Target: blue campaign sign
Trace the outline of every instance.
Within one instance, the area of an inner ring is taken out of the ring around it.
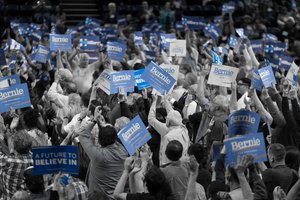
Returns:
[[[53,51],[57,51],[58,49],[62,51],[68,51],[72,49],[72,40],[71,35],[54,34],[50,34],[50,50]]]
[[[213,152],[212,159],[213,161],[217,161],[221,156],[221,151],[224,145],[225,144],[220,143],[222,144],[213,144],[212,147],[213,148],[212,151],[213,149],[212,154]]]
[[[182,24],[187,26],[189,29],[194,30],[201,30],[205,28],[207,24],[207,22],[204,18],[196,16],[184,16],[182,19]]]
[[[277,41],[278,40],[277,36],[274,35],[269,33],[264,33],[263,36],[263,40],[268,41]]]
[[[276,80],[274,75],[273,70],[271,66],[267,66],[267,67],[262,68],[258,70],[260,76],[265,87],[266,88],[272,87],[272,83],[275,84],[276,84]]]
[[[5,76],[0,78],[0,82],[5,81],[3,80],[8,80],[8,82],[10,86],[12,85],[16,85],[21,83],[20,78],[20,76],[18,75],[12,75],[10,76]]]
[[[237,37],[233,35],[232,34],[228,40],[228,43],[231,48],[235,48],[235,47],[238,43],[238,37]]]
[[[228,49],[224,47],[213,47],[213,51],[217,52],[218,53],[225,54],[223,55],[228,55]]]
[[[34,167],[34,174],[39,175],[48,174],[52,174],[60,172],[68,173],[73,174],[78,174],[79,167],[78,154],[78,147],[76,146],[46,146],[42,147],[33,147],[32,150],[33,155],[32,155]]]
[[[295,59],[294,57],[286,56],[283,56],[279,57],[279,68],[284,69],[287,71],[289,70],[291,66]]]
[[[254,53],[262,54],[263,52],[263,40],[251,40],[250,43],[251,41],[251,46],[252,48]]]
[[[176,35],[173,33],[168,34],[160,33],[161,44],[160,44],[162,49],[168,49],[169,47],[170,42],[175,41],[176,39]]]
[[[125,55],[126,51],[126,44],[118,42],[107,42],[107,54],[110,59],[117,61],[122,61]]]
[[[260,116],[258,113],[249,111],[244,109],[242,109],[232,113],[228,118],[228,133],[229,137],[232,137],[237,135],[241,135],[253,133],[257,133],[258,128],[260,120]]]
[[[146,81],[145,83],[145,80],[141,78],[141,75],[144,73],[145,69],[138,69],[140,70],[135,70],[134,73],[135,82],[138,88],[138,90],[140,90],[151,87]]]
[[[85,20],[85,25],[90,26],[100,26],[101,24],[101,20],[90,17],[87,17]]]
[[[99,37],[97,36],[80,36],[80,48],[81,52],[94,52],[98,50],[99,48],[98,44],[100,43]]]
[[[223,60],[222,59],[218,54],[213,51],[211,51],[212,53],[213,59],[213,63],[214,63],[222,65],[223,64]]]
[[[120,15],[116,18],[118,18],[117,23],[118,21],[118,25],[126,25],[127,23],[127,21],[125,15]]]
[[[135,45],[143,45],[144,43],[143,38],[143,34],[140,30],[139,32],[135,32],[134,35],[134,41]]]
[[[286,44],[282,42],[272,41],[267,41],[265,44],[265,52],[269,54],[273,54],[282,55],[285,53],[286,49]]]
[[[31,105],[30,98],[28,90],[28,87],[26,83],[22,84],[12,85],[12,86],[0,89],[0,113],[7,112],[12,108],[13,109],[17,109],[21,108],[30,107]]]
[[[36,53],[35,54],[35,59],[37,62],[46,63],[50,56],[50,49],[47,47],[40,45],[39,45]]]
[[[135,81],[134,76],[134,71],[132,70],[126,70],[117,72],[111,74],[110,85],[110,94],[115,94],[119,92],[119,88],[122,87],[126,93],[129,92],[133,92],[134,90]]]
[[[209,36],[214,40],[217,40],[221,33],[221,28],[216,24],[214,24],[210,23],[212,24],[207,24],[207,25],[204,30],[204,33]]]
[[[161,93],[163,95],[166,93],[168,93],[175,83],[176,81],[172,76],[155,63],[152,60],[145,69],[145,70],[141,77],[143,79],[148,83],[155,89]]]
[[[42,32],[39,30],[32,27],[28,27],[27,30],[27,36],[31,38],[33,40],[39,42],[41,40],[42,36]]]
[[[222,12],[225,13],[233,13],[235,10],[235,4],[232,2],[228,2],[230,3],[224,3],[222,7]]]
[[[259,91],[261,91],[263,86],[263,83],[261,79],[257,69],[256,68],[253,72],[253,74],[251,82],[252,87]]]
[[[175,26],[176,30],[180,32],[184,32],[184,24],[183,26],[182,21],[177,21],[175,24]]]
[[[279,69],[279,59],[275,58],[269,58],[269,64],[267,65],[270,65],[274,71],[278,71]]]
[[[247,38],[247,33],[245,29],[243,28],[238,28],[237,27],[236,32],[241,38]]]
[[[122,129],[120,131],[118,134],[118,138],[119,138],[126,149],[131,156],[136,152],[136,150],[142,146],[151,139],[151,136],[144,124],[139,115],[138,115],[133,119]]]
[[[156,52],[154,51],[144,51],[145,53],[145,55],[147,63],[151,63],[149,62],[154,61],[156,60]]]
[[[226,155],[225,164],[228,165],[236,165],[238,156],[242,157],[246,155],[251,155],[254,157],[254,161],[255,163],[267,161],[266,150],[264,139],[264,135],[261,133],[251,133],[253,134],[248,134],[241,136],[231,138],[224,140],[224,144],[226,149]]]
[[[6,65],[7,64],[6,61],[5,53],[4,49],[1,48],[0,51],[0,67]]]

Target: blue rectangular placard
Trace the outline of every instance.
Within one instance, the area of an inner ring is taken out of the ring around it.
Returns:
[[[261,79],[257,69],[256,68],[253,72],[253,76],[251,80],[251,86],[256,89],[256,90],[261,91],[263,86],[263,83]]]
[[[5,53],[4,49],[0,48],[0,67],[6,65],[7,64],[6,61]]]
[[[145,83],[145,80],[141,78],[141,75],[144,73],[145,69],[138,69],[140,70],[135,70],[134,72],[135,82],[138,88],[138,90],[140,90],[151,87],[146,81]]]
[[[194,30],[200,30],[204,29],[207,23],[207,21],[203,18],[196,16],[184,16],[182,19],[182,24],[187,26],[189,29]]]
[[[176,40],[176,35],[173,33],[168,34],[162,33],[160,33],[161,44],[160,44],[162,49],[168,49],[169,47],[170,42]]]
[[[225,13],[233,13],[235,10],[235,6],[233,2],[228,2],[230,3],[224,3],[222,6],[222,12]]]
[[[118,133],[118,137],[121,141],[130,155],[132,156],[136,151],[136,150],[142,146],[151,139],[151,136],[144,124],[139,115],[138,115],[133,119]]]
[[[31,105],[30,98],[28,90],[28,87],[26,83],[22,84],[19,84],[15,85],[5,88],[0,89],[0,113],[7,112],[12,109],[17,109],[21,108],[30,107]]]
[[[234,112],[228,117],[228,133],[229,137],[232,137],[236,135],[242,135],[251,133],[255,133],[257,132],[260,120],[260,115],[257,113],[242,109]]]
[[[34,163],[34,174],[39,175],[48,174],[52,174],[60,172],[75,174],[78,174],[79,167],[78,156],[78,147],[76,146],[45,146],[43,147],[33,147],[32,150],[33,155],[32,156]]]
[[[50,56],[50,49],[47,47],[40,45],[39,45],[36,53],[35,54],[35,59],[37,62],[46,63]]]
[[[289,70],[291,66],[295,59],[294,57],[286,56],[283,56],[279,57],[279,68],[284,69],[287,71]]]
[[[221,33],[221,27],[220,29],[219,25],[215,24],[210,23],[212,24],[207,24],[207,25],[204,30],[203,30],[206,35],[211,37],[213,40],[217,40]]]
[[[134,71],[132,70],[126,70],[117,72],[111,74],[110,85],[110,94],[115,94],[119,92],[119,89],[121,86],[124,90],[124,92],[133,92],[134,90],[135,81],[134,76]]]
[[[80,48],[81,52],[94,52],[98,50],[99,50],[99,46],[97,45],[101,42],[100,41],[98,36],[80,36]]]
[[[145,53],[145,55],[147,63],[151,63],[149,62],[154,61],[156,60],[156,52],[154,51],[144,51]]]
[[[135,45],[143,45],[144,43],[143,39],[143,35],[141,31],[137,32],[135,32],[134,35],[134,41]]]
[[[21,83],[20,78],[20,76],[18,75],[12,75],[10,76],[5,76],[0,78],[0,82],[4,80],[8,80],[8,82],[10,86],[19,84]]]
[[[176,81],[172,76],[155,63],[151,61],[145,69],[145,70],[141,77],[143,79],[163,95],[166,93],[168,93],[175,83]]]
[[[238,156],[242,157],[246,155],[252,155],[254,158],[254,163],[267,161],[266,150],[264,139],[264,135],[261,133],[254,133],[252,134],[248,134],[241,136],[231,138],[224,140],[224,144],[226,148],[226,155],[225,164],[228,165],[236,165]]]
[[[251,41],[251,46],[252,48],[254,53],[262,54],[263,52],[263,40],[251,40],[250,43]]]
[[[233,35],[232,34],[228,40],[228,43],[231,48],[235,48],[235,47],[238,43],[238,37],[237,37]]]
[[[122,61],[125,55],[126,51],[126,44],[118,42],[107,42],[107,54],[110,59],[117,61]]]
[[[54,34],[50,34],[50,50],[53,51],[57,51],[58,49],[62,51],[68,51],[72,49],[72,40],[71,35]]]
[[[260,76],[265,87],[266,88],[272,87],[272,83],[275,84],[276,84],[276,80],[274,75],[273,70],[271,66],[267,66],[267,67],[262,68],[258,70]]]

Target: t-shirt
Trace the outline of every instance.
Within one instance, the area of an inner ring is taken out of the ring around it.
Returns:
[[[126,200],[156,200],[156,198],[150,194],[148,193],[142,193],[130,194],[131,193],[127,194],[127,196]]]

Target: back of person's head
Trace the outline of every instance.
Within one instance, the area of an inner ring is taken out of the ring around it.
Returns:
[[[119,131],[126,125],[130,122],[130,119],[126,117],[122,116],[124,117],[121,117],[117,119],[116,118],[115,125],[116,126],[114,126],[117,132]]]
[[[178,126],[182,124],[182,117],[180,113],[176,110],[171,110],[168,114],[166,120],[166,124],[168,127],[173,126]]]
[[[172,161],[177,161],[181,158],[183,150],[183,147],[181,143],[177,140],[173,140],[169,142],[166,148],[166,149],[165,153],[168,159]]]
[[[207,163],[208,155],[207,151],[202,145],[198,143],[194,143],[193,145],[192,143],[188,149],[188,153],[191,157],[191,155],[195,156],[196,159],[200,166],[201,167],[205,167]]]
[[[148,190],[150,194],[156,197],[156,199],[165,199],[164,189],[166,184],[166,179],[164,174],[158,167],[154,166],[152,166],[147,172],[145,175],[145,182]]]
[[[14,148],[16,152],[22,155],[24,155],[28,154],[31,149],[32,145],[32,141],[31,137],[27,134],[25,130],[21,130],[17,132],[16,132],[13,138],[13,142]]]
[[[69,105],[80,105],[81,101],[81,98],[79,94],[75,93],[72,93],[68,95],[69,99],[68,101]]]
[[[176,85],[178,86],[182,86],[184,83],[184,81],[185,77],[183,73],[179,73],[178,76]]]
[[[31,130],[32,129],[37,127],[38,117],[39,119],[39,114],[38,110],[33,109],[30,109],[26,110],[23,114],[23,118],[24,124],[26,127],[27,128]]]
[[[268,155],[269,161],[272,167],[272,163],[284,162],[285,160],[286,153],[285,148],[282,144],[278,143],[274,143],[270,145],[268,149]]]
[[[27,188],[30,192],[34,194],[41,193],[44,191],[44,183],[43,176],[41,175],[35,175],[33,172],[33,168],[32,166],[24,170],[24,174],[25,182]]]
[[[300,164],[300,153],[297,147],[293,146],[286,146],[286,153],[285,162],[288,167],[297,171],[298,171]]]
[[[101,128],[101,132],[99,132],[99,142],[102,147],[105,147],[109,145],[114,144],[117,138],[117,133],[115,128],[111,126],[106,126]]]
[[[65,90],[66,94],[77,93],[77,87],[75,83],[71,82],[67,82],[65,85]]]
[[[26,191],[17,191],[13,196],[11,199],[12,200],[31,200],[30,196],[29,195]]]

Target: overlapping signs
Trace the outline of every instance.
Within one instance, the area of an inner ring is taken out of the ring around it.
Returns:
[[[125,147],[128,153],[132,156],[136,151],[136,150],[142,146],[151,139],[151,135],[150,134],[147,130],[143,122],[139,116],[138,114],[134,119],[132,119],[123,129],[122,128],[118,134],[118,138],[120,139],[122,143]]]
[[[237,111],[236,111],[229,116],[228,119],[228,133],[229,137],[232,137],[236,135],[242,135],[251,133],[255,133],[257,132],[260,120],[260,116],[258,113],[249,111],[247,110],[242,109]]]
[[[12,85],[16,85],[21,83],[20,78],[18,75],[12,75],[10,76],[5,76],[0,78],[0,88],[3,88],[8,87]]]
[[[34,167],[34,174],[38,175],[58,173],[58,172],[62,172],[74,174],[78,174],[79,167],[78,156],[78,147],[76,146],[46,146],[44,147],[33,147],[32,150],[33,155],[32,155]]]
[[[213,62],[207,83],[213,85],[228,87],[231,87],[231,83],[235,81],[236,78],[239,71],[239,69],[237,68],[231,67],[224,65],[214,64]]]
[[[46,63],[50,56],[50,49],[47,47],[40,45],[39,45],[36,53],[35,54],[35,59],[37,62]]]

